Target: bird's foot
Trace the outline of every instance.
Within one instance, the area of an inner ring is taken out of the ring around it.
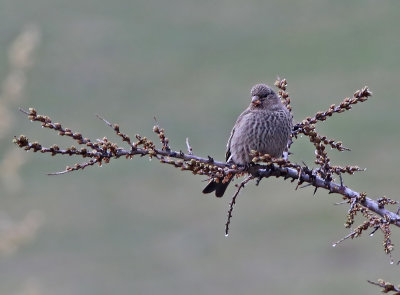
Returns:
[[[246,163],[244,166],[244,170],[247,171],[251,170],[251,168],[257,166],[257,164],[253,162],[249,162],[251,163]]]

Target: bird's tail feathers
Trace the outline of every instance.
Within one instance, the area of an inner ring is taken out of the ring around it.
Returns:
[[[223,184],[222,179],[218,182],[217,182],[214,180],[213,180],[204,188],[202,192],[205,194],[207,194],[211,193],[215,191],[215,196],[219,198],[223,196],[231,180],[228,181],[224,183]]]

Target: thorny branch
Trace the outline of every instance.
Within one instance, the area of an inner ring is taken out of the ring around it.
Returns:
[[[228,236],[229,232],[229,227],[231,220],[234,207],[236,203],[236,200],[241,190],[248,182],[254,178],[254,176],[252,175],[250,175],[238,185],[237,186],[237,190],[233,196],[231,201],[229,205],[229,208],[227,216],[227,221],[225,225],[225,235]]]
[[[90,166],[99,165],[121,157],[130,158],[137,156],[155,158],[161,162],[198,175],[204,175],[210,178],[226,178],[248,176],[238,186],[230,204],[225,230],[228,235],[233,210],[238,194],[251,179],[259,179],[271,177],[282,177],[296,183],[296,190],[300,185],[311,186],[315,187],[314,194],[318,188],[326,189],[329,193],[340,194],[349,207],[345,227],[352,228],[348,235],[336,242],[334,246],[346,239],[359,237],[365,230],[370,230],[371,234],[380,229],[384,235],[383,247],[386,254],[391,254],[393,247],[390,237],[392,225],[400,227],[400,217],[397,211],[392,211],[386,208],[391,205],[398,205],[398,202],[382,196],[376,200],[369,198],[365,192],[357,192],[344,185],[341,177],[343,173],[351,174],[365,170],[355,166],[340,166],[332,165],[326,147],[330,147],[339,151],[349,150],[341,142],[320,135],[316,130],[316,123],[327,120],[331,116],[351,109],[353,105],[366,101],[372,94],[367,86],[354,93],[353,98],[345,98],[338,106],[332,105],[326,111],[318,112],[313,116],[309,117],[294,125],[292,132],[292,143],[300,133],[306,136],[314,146],[316,157],[315,161],[316,167],[311,168],[304,164],[300,165],[285,158],[278,159],[252,151],[254,165],[247,167],[216,161],[211,157],[201,157],[194,155],[188,139],[186,141],[187,153],[172,150],[164,129],[160,127],[157,122],[152,131],[158,136],[161,145],[159,149],[152,140],[137,134],[133,140],[127,135],[120,131],[119,125],[111,123],[98,115],[97,116],[115,131],[115,133],[130,147],[124,148],[104,137],[95,141],[85,137],[80,133],[64,127],[59,123],[55,123],[47,116],[37,114],[35,109],[21,110],[32,121],[40,122],[43,127],[57,131],[60,136],[67,136],[73,139],[79,147],[73,146],[61,149],[57,144],[46,148],[38,142],[33,142],[23,135],[14,138],[14,142],[21,148],[35,152],[48,153],[53,156],[60,155],[78,156],[88,160],[82,163],[77,163],[72,167],[67,166],[65,170],[49,175],[57,175],[83,169]],[[286,79],[279,79],[274,83],[279,89],[279,94],[286,107],[291,110],[289,95],[286,91],[287,83]],[[353,228],[352,227],[357,214],[361,215],[366,221]],[[335,182],[333,175],[339,176],[340,182]]]
[[[400,285],[396,287],[395,285],[389,282],[387,282],[381,279],[379,279],[378,282],[374,282],[369,280],[368,281],[370,284],[378,286],[382,288],[381,292],[384,293],[394,292],[391,294],[396,295],[400,295]]]

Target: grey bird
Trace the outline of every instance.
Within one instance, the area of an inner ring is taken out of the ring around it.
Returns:
[[[227,144],[226,161],[229,163],[241,165],[249,165],[252,161],[251,151],[254,150],[277,158],[281,157],[286,148],[291,135],[292,125],[292,115],[283,104],[278,96],[268,85],[262,84],[257,84],[251,88],[251,102],[248,108],[240,114],[232,130]],[[216,197],[222,197],[231,180],[223,183],[221,179],[216,180],[214,179],[204,188],[203,193],[207,194],[215,191]]]

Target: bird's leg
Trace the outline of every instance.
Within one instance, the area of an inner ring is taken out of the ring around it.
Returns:
[[[271,171],[272,172],[276,170],[274,169],[276,169],[274,164],[272,163],[271,163],[267,165],[267,169]]]

